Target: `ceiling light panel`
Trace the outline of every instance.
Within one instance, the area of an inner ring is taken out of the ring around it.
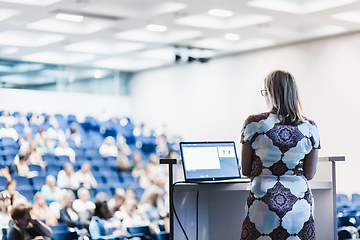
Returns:
[[[244,51],[271,46],[275,44],[275,41],[271,39],[257,38],[246,39],[238,41],[229,41],[223,38],[211,38],[207,39],[201,40],[191,43],[191,46],[202,48],[207,48],[225,51],[231,52],[236,51]]]
[[[39,47],[43,46],[57,42],[59,42],[65,39],[65,36],[61,35],[53,34],[48,34],[20,31],[8,30],[6,31],[0,32],[0,45],[20,46],[21,47]]]
[[[59,2],[63,1],[61,0],[0,0],[0,2],[7,2],[21,4],[27,5],[42,6],[46,6]]]
[[[228,33],[224,35],[224,37],[226,40],[233,41],[237,41],[241,39],[241,36],[238,34],[230,33]]]
[[[164,44],[190,39],[202,36],[202,32],[201,31],[193,30],[169,30],[165,32],[162,33],[158,32],[151,32],[144,29],[134,29],[136,30],[132,30],[119,33],[115,35],[115,38],[126,40],[136,41],[143,42],[159,43]]]
[[[13,9],[1,8],[0,9],[0,21],[2,21],[6,19],[10,18],[19,14],[20,12],[21,14],[21,11]]]
[[[56,64],[75,64],[94,59],[94,55],[90,54],[68,53],[59,52],[51,51],[43,51],[45,52],[40,52],[32,54],[27,55],[21,58],[25,61],[38,62]]]
[[[57,32],[61,33],[74,34],[83,35],[93,33],[107,28],[114,24],[114,22],[109,20],[98,19],[84,18],[84,20],[80,22],[74,22],[59,20],[55,18],[46,18],[48,19],[43,19],[26,25],[26,28],[44,31]]]
[[[205,14],[194,15],[181,18],[175,20],[176,25],[177,24],[194,27],[209,28],[209,29],[228,30],[241,28],[258,24],[265,23],[272,21],[274,17],[263,15],[257,14],[241,13],[237,13],[230,17],[223,18],[212,16]]]
[[[331,18],[343,21],[356,23],[360,23],[360,11],[347,11],[349,12],[344,12],[332,15],[331,14]]]
[[[78,15],[66,14],[60,13],[58,14],[57,14],[55,18],[59,20],[62,20],[74,22],[80,22],[85,18],[82,16]]]
[[[165,32],[167,29],[167,27],[162,25],[150,24],[146,26],[146,30],[156,32]]]
[[[160,2],[156,3],[153,1],[127,1],[129,2],[121,1],[114,1],[110,3],[105,1],[99,1],[91,4],[91,2],[82,8],[82,11],[90,13],[103,14],[115,16],[128,17],[139,17],[161,15],[179,11],[187,8],[187,4],[174,2]]]
[[[228,17],[233,16],[233,12],[228,10],[218,9],[211,9],[213,10],[209,10],[208,13],[209,15],[221,17]]]
[[[254,0],[247,3],[249,6],[266,9],[278,11],[291,13],[298,14],[307,14],[321,11],[342,6],[357,2],[359,0],[306,0],[300,1],[278,0]]]
[[[139,43],[123,41],[115,41],[99,39],[94,39],[92,40],[84,41],[68,45],[64,47],[64,50],[68,51],[79,52],[99,54],[108,54],[110,55],[123,53],[127,52],[136,51],[144,48],[146,44],[142,43]]]
[[[146,59],[141,59],[135,58],[137,59],[125,58],[109,58],[111,59],[106,59],[98,61],[93,64],[97,67],[106,68],[116,69],[126,71],[137,71],[146,69],[151,68],[169,65],[169,62],[165,61],[154,60]]]

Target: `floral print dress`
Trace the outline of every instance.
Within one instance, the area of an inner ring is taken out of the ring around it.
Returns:
[[[251,143],[253,151],[253,156],[251,170],[251,185],[249,194],[246,205],[246,217],[242,226],[241,240],[263,240],[267,239],[278,240],[286,239],[297,240],[315,240],[315,231],[313,211],[314,206],[312,194],[307,181],[303,174],[302,161],[311,150],[316,149],[320,149],[320,142],[318,130],[316,125],[313,121],[308,120],[296,126],[286,125],[280,124],[280,121],[275,114],[266,113],[255,115],[251,115],[247,119],[242,130],[241,139],[242,144]]]

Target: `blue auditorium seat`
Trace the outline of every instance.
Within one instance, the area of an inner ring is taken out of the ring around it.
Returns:
[[[17,133],[21,133],[22,134],[24,129],[24,125],[20,123],[18,123],[13,126],[13,127],[16,131]]]
[[[45,181],[46,177],[44,176],[36,176],[38,177],[34,177],[31,179],[33,187],[35,190],[40,191],[43,185],[45,185]]]
[[[55,233],[53,236],[52,240],[74,240],[78,239],[78,236],[76,232],[72,232],[68,231],[68,232]]]
[[[70,160],[69,156],[65,156],[66,155],[62,156],[57,156],[57,160],[58,159],[56,163],[57,165],[61,166],[68,162],[70,162]]]
[[[107,194],[110,200],[112,198],[113,194],[113,193],[110,187],[99,187],[96,189],[97,193],[103,192]]]
[[[61,169],[62,171],[62,166],[60,166],[54,163],[50,163],[52,164],[48,164],[47,167],[46,166],[48,172],[54,172],[52,171],[59,172]]]
[[[31,189],[18,189],[18,192],[25,197],[28,201],[28,202],[33,203],[34,190],[30,188]]]
[[[170,239],[170,235],[169,232],[161,232],[157,234],[156,235],[156,240],[168,240]]]
[[[29,128],[30,127],[32,131],[32,135],[35,136],[37,132],[38,134],[39,130],[39,126],[35,124],[29,124]]]
[[[67,120],[68,124],[70,124],[74,122],[77,123],[78,122],[76,116],[74,115],[70,115],[72,114],[68,115]]]
[[[41,172],[42,170],[41,166],[37,165],[30,165],[28,166],[30,171],[34,171]]]
[[[43,157],[43,160],[49,163],[55,163],[56,159],[56,156],[53,154],[45,154],[41,157]]]
[[[2,146],[6,147],[7,146],[12,146],[19,147],[18,143],[13,139],[8,137],[4,137],[0,139],[0,141],[2,145]]]
[[[24,189],[30,189],[28,188],[32,189],[32,187],[28,178],[23,176],[15,175],[17,174],[12,174],[12,177],[15,181],[16,179],[17,185],[17,190]]]

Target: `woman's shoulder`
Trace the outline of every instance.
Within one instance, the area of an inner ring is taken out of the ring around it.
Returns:
[[[249,115],[245,121],[245,125],[247,125],[254,122],[261,122],[259,121],[267,119],[270,115],[270,113],[268,112],[263,112],[265,113],[261,113],[250,115]]]
[[[314,120],[311,119],[307,117],[303,116],[304,121],[309,124],[313,126],[317,127],[317,126]]]

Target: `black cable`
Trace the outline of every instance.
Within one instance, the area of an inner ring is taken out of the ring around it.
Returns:
[[[196,207],[196,240],[198,240],[199,235],[198,232],[198,222],[199,224],[198,218],[198,214],[199,208],[198,210],[199,196],[199,191],[197,191]]]
[[[174,192],[174,188],[177,183],[185,183],[183,182],[177,182],[173,183],[171,190],[171,196],[172,200],[171,204],[173,209],[173,211],[178,222],[180,227],[181,227],[182,230],[186,239],[189,240],[189,239],[180,221],[175,209],[174,202],[173,194]]]

